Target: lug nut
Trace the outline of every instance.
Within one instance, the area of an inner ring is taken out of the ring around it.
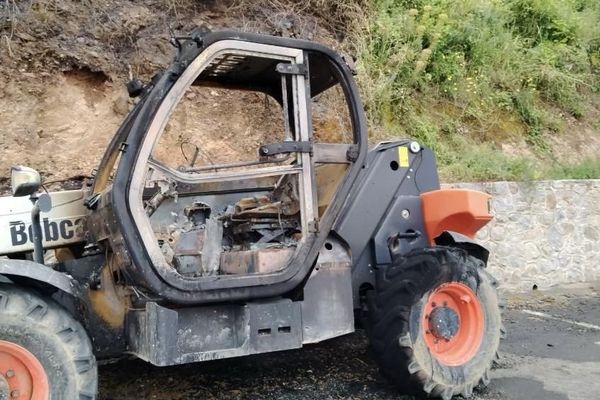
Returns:
[[[18,390],[12,390],[11,393],[11,397],[13,398],[17,398],[19,395],[20,394]]]
[[[432,302],[431,305],[432,307],[436,307],[438,305],[434,302]]]
[[[462,302],[467,304],[471,302],[471,297],[467,295],[464,295],[460,297],[460,299]]]
[[[14,377],[15,374],[13,370],[11,369],[7,370],[7,371],[5,375],[7,378],[11,378]]]
[[[443,304],[444,307],[447,307],[448,304],[447,301],[444,301]]]

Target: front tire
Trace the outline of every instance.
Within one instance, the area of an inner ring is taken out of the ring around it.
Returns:
[[[500,311],[496,290],[496,282],[484,269],[485,263],[460,249],[444,247],[432,247],[413,252],[406,256],[397,257],[389,267],[378,270],[375,289],[368,298],[369,318],[369,335],[371,352],[382,373],[393,384],[405,393],[450,399],[455,395],[471,396],[474,387],[480,384],[488,385],[491,366],[496,357],[502,330]]]
[[[97,390],[97,367],[90,341],[83,327],[65,310],[52,300],[35,293],[10,284],[0,284],[0,381],[0,397],[39,400],[58,400],[63,399],[92,400],[96,398]]]

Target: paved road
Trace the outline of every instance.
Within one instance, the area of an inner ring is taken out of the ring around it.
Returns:
[[[299,350],[166,368],[156,368],[140,361],[127,361],[101,367],[100,400],[117,399],[258,399],[378,399],[411,400],[406,396],[399,396],[378,374],[367,353],[367,342],[363,332],[358,333]],[[600,327],[595,328],[600,322],[600,285],[580,285],[549,292],[536,292],[520,296],[509,296],[508,307],[504,319],[509,333],[501,348],[501,361],[492,374],[490,387],[476,391],[475,399],[512,400],[600,400]]]

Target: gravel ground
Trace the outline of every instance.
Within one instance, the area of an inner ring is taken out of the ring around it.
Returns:
[[[158,368],[138,360],[126,361],[100,367],[100,399],[249,399],[384,399],[407,400],[413,397],[400,395],[380,377],[368,354],[365,332],[359,331],[354,334],[297,350],[173,367]],[[596,325],[600,324],[600,299],[598,295],[598,285],[587,285],[545,292],[534,292],[528,295],[510,296],[504,319],[510,334],[502,344],[501,361],[492,374],[493,379],[490,387],[476,390],[475,399],[520,400],[524,399],[557,400],[595,400],[600,387],[600,330],[574,324],[573,320]],[[529,311],[546,313],[556,319],[531,315]]]

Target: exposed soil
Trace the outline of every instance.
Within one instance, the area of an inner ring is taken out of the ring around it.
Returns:
[[[81,175],[89,175],[97,165],[112,135],[119,125],[123,112],[127,111],[128,102],[125,93],[120,88],[116,88],[102,73],[94,73],[88,70],[58,73],[51,77],[44,78],[40,82],[13,80],[0,89],[0,147],[2,151],[0,162],[0,170],[4,176],[12,164],[28,165],[42,172],[45,180],[61,179]],[[38,77],[32,73],[32,80]]]
[[[164,164],[176,168],[183,165],[190,165],[197,145],[198,154],[196,166],[254,160],[258,159],[258,147],[262,144],[284,140],[283,115],[280,107],[275,100],[267,96],[251,92],[226,90],[202,87],[192,87],[177,106],[155,150],[153,157]]]
[[[168,43],[172,35],[185,35],[195,27],[204,24],[214,29],[227,28],[315,40],[337,48],[340,32],[332,28],[333,14],[328,19],[315,15],[311,7],[275,1],[261,3],[241,0],[224,2],[181,0],[170,2],[149,0],[137,1],[120,1],[108,0],[76,2],[57,0],[17,1],[0,2],[0,178],[0,192],[6,192],[10,165],[23,164],[38,169],[46,182],[90,175],[99,162],[106,146],[133,102],[127,95],[124,85],[129,79],[129,73],[146,80],[167,66],[176,50]],[[274,122],[282,117],[271,103],[252,98],[253,94],[229,95],[214,90],[194,99],[194,112],[186,117],[200,122],[200,130],[204,129],[201,151],[209,152],[213,158],[235,159],[255,157],[257,143],[273,139]],[[165,139],[170,146],[164,151],[171,156],[185,159],[180,148],[183,142],[192,142],[189,129],[175,132],[175,140]],[[241,132],[229,132],[224,127],[237,127]],[[181,127],[176,122],[171,125],[174,130]],[[194,146],[183,150],[193,153]]]

